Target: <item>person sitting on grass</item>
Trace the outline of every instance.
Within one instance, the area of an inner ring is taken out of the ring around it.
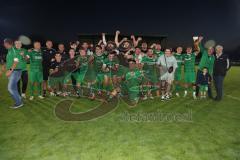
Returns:
[[[211,77],[209,73],[208,74],[208,70],[205,66],[200,74],[198,74],[199,85],[200,93],[200,97],[201,99],[205,98],[204,99],[206,98],[206,94],[208,90],[208,87],[211,81]]]

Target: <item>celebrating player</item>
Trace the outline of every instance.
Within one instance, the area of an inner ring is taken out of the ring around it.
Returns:
[[[28,77],[27,64],[26,60],[27,50],[23,48],[22,47],[22,42],[18,40],[14,42],[15,46],[15,50],[16,54],[20,54],[22,57],[22,61],[18,64],[22,66],[22,69],[21,80],[18,81],[18,88],[19,94],[23,97],[21,98],[26,98],[26,93],[28,82]],[[22,87],[21,85],[22,82]]]
[[[196,57],[198,54],[198,52],[192,52],[192,47],[187,47],[186,52],[187,53],[183,55],[184,67],[184,78],[185,86],[184,84],[185,89],[184,93],[184,97],[186,97],[188,93],[188,89],[192,90],[192,95],[195,100],[196,98],[196,88],[195,83],[196,79],[195,66]]]
[[[33,43],[34,49],[29,52],[28,52],[27,56],[30,60],[30,79],[29,77],[30,83],[30,98],[28,99],[33,100],[34,98],[34,89],[36,85],[38,96],[39,99],[43,99],[44,97],[42,95],[42,83],[43,79],[42,62],[42,57],[41,46],[40,42],[36,41],[35,40],[34,45]]]
[[[174,78],[175,84],[175,88],[176,96],[178,97],[180,96],[179,92],[181,87],[180,84],[182,77],[182,64],[183,62],[182,49],[183,51],[182,47],[177,47],[176,52],[175,54],[174,52],[174,55],[177,61],[178,66],[175,72],[175,80]]]
[[[43,59],[42,63],[43,67],[43,95],[45,98],[46,94],[47,86],[49,76],[49,72],[51,64],[51,62],[53,62],[55,58],[55,56],[56,50],[52,48],[53,46],[53,45],[52,41],[48,40],[47,42],[46,40],[46,48],[44,48],[42,49],[43,53]]]
[[[161,77],[160,75],[161,85],[161,90],[162,94],[161,95],[161,99],[162,101],[170,99],[171,93],[171,86],[174,80],[174,76],[176,68],[178,67],[176,58],[173,55],[171,49],[167,48],[166,50],[165,48],[165,54],[159,57],[157,63],[160,67]]]

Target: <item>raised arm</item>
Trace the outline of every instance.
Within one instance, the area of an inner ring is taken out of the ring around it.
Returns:
[[[119,41],[119,37],[120,31],[117,30],[115,34],[115,42],[117,46],[118,48],[120,44]]]
[[[101,41],[100,39],[97,45],[101,45],[101,43],[103,43],[102,39]]]
[[[102,33],[102,41],[105,46],[107,45],[105,33]]]
[[[136,40],[136,45],[137,47],[139,43],[142,39],[142,37],[138,37],[137,42]]]
[[[131,38],[133,42],[135,48],[136,47],[137,47],[140,40],[141,42],[142,38],[140,37],[138,37],[137,41],[134,35],[131,35]]]
[[[150,47],[150,48],[155,49],[156,45],[156,43],[153,43]]]
[[[202,43],[203,37],[201,37],[203,36],[199,37],[199,44],[200,52],[203,53],[207,50],[204,48]]]
[[[123,42],[128,40],[125,36],[119,43],[119,45],[123,43]]]

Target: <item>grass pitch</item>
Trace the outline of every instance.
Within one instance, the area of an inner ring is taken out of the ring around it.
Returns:
[[[225,96],[223,102],[215,102],[211,100],[192,100],[190,97],[186,98],[175,98],[168,102],[162,102],[158,99],[145,101],[141,103],[135,108],[130,108],[124,101],[120,100],[117,108],[112,112],[100,118],[91,121],[79,122],[68,122],[61,120],[55,116],[54,111],[55,105],[63,98],[55,97],[47,98],[43,100],[25,101],[25,106],[19,109],[15,110],[9,108],[12,104],[12,100],[7,91],[7,80],[3,75],[0,80],[0,160],[107,160],[235,160],[240,159],[240,80],[240,68],[236,67],[232,67],[225,80],[224,90]],[[75,101],[71,111],[76,113],[86,111],[99,104],[101,102],[84,99],[80,99]],[[162,115],[161,119],[150,118],[154,114],[159,116]]]

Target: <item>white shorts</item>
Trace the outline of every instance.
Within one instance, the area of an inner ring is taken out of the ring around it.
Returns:
[[[167,72],[165,73],[164,74],[160,76],[160,80],[167,81],[168,83],[172,83],[170,82],[174,81],[174,72],[170,73]]]

